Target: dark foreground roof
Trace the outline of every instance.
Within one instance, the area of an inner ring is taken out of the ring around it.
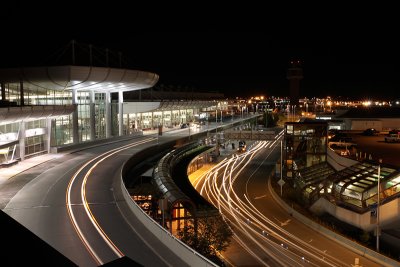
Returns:
[[[3,245],[0,261],[0,266],[74,266],[78,266],[70,260],[48,244],[12,218],[4,212],[0,210],[0,223],[2,231],[1,236]]]

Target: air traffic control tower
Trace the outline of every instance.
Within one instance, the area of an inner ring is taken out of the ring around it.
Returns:
[[[299,106],[299,98],[300,84],[300,80],[303,79],[303,72],[301,66],[301,64],[299,60],[292,60],[288,69],[287,74],[287,78],[289,81],[290,85],[290,106],[295,106],[293,105]]]

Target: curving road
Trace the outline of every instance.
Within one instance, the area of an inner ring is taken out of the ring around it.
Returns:
[[[122,164],[138,151],[156,143],[160,140],[153,137],[141,137],[134,139],[95,147],[72,154],[67,154],[48,163],[49,167],[44,172],[39,166],[28,171],[22,175],[35,177],[16,194],[3,210],[15,219],[79,266],[98,266],[124,256],[128,257],[145,266],[187,266],[184,262],[167,248],[132,215],[125,215],[126,204],[117,190],[115,184],[120,178]],[[235,232],[235,242],[241,246],[237,254],[228,250],[224,255],[228,261],[237,266],[350,266],[357,256],[363,266],[379,266],[374,263],[345,249],[336,243],[320,235],[301,223],[292,218],[278,206],[267,192],[267,177],[279,156],[278,142],[258,142],[247,152],[237,157],[225,160],[208,174],[199,179],[198,185],[203,195],[207,197],[217,206],[230,222]],[[183,129],[176,135],[187,135],[189,130]]]
[[[123,211],[126,207],[123,200],[117,192],[113,184],[119,179],[122,166],[125,161],[138,151],[150,145],[154,145],[157,141],[155,137],[141,137],[133,140],[115,143],[89,149],[74,154],[66,155],[58,160],[53,167],[45,171],[22,188],[7,205],[3,211],[8,214],[63,254],[79,266],[98,266],[126,255],[133,260],[145,266],[187,266],[184,262],[156,239],[134,216],[126,218]]]
[[[257,142],[245,153],[224,160],[196,180],[194,185],[198,191],[219,209],[231,226],[234,232],[234,246],[223,254],[227,262],[234,266],[350,266],[355,263],[355,258],[359,258],[361,266],[381,266],[368,259],[356,254],[337,243],[316,232],[291,216],[280,207],[269,194],[268,185],[268,177],[280,155],[280,136],[273,142]],[[237,254],[240,249],[245,252],[238,259]]]

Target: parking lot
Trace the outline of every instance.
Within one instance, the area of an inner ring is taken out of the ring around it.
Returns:
[[[367,158],[368,160],[371,154],[372,160],[378,161],[378,159],[382,159],[382,162],[388,164],[396,166],[398,168],[400,168],[400,143],[385,143],[384,138],[385,134],[381,134],[376,136],[365,136],[360,133],[355,133],[347,132],[348,136],[352,138],[352,142],[357,144],[357,147],[349,150],[353,158],[357,152],[358,157]]]

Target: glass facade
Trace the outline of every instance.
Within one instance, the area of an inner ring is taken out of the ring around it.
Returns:
[[[43,153],[49,152],[51,147],[55,147],[115,136],[132,134],[146,130],[153,130],[161,126],[169,128],[178,127],[183,123],[195,121],[195,115],[199,116],[199,107],[190,102],[177,103],[160,102],[165,106],[146,112],[124,112],[120,118],[119,100],[112,101],[107,115],[106,102],[106,94],[110,94],[109,100],[111,100],[111,93],[101,92],[92,92],[88,90],[79,90],[74,93],[70,90],[56,90],[46,89],[32,84],[26,85],[22,82],[16,83],[2,83],[2,91],[3,101],[7,106],[14,107],[20,114],[5,121],[0,121],[0,164]],[[68,106],[70,111],[66,113],[57,115],[53,114],[54,107]],[[36,107],[36,111],[43,109],[49,111],[41,116],[31,111],[30,107]],[[111,124],[109,128],[111,136],[107,134],[107,123]],[[119,125],[123,123],[121,134]],[[78,128],[74,128],[74,119]],[[76,109],[76,117],[72,111]],[[24,145],[23,151],[19,148]],[[28,113],[25,117],[24,112]]]
[[[302,169],[318,164],[323,163],[327,161],[326,155],[327,151],[327,122],[287,122],[285,125],[284,150],[286,173],[287,177],[294,177]]]
[[[55,147],[56,146],[60,146],[65,144],[69,144],[73,142],[72,116],[70,115],[68,116],[61,116],[55,119],[52,119],[51,127],[51,146]]]
[[[376,205],[378,197],[378,166],[368,162],[361,162],[334,174],[330,179],[332,184],[332,194],[338,202],[350,206],[355,206],[358,208],[365,208]],[[381,199],[388,198],[399,193],[400,189],[400,173],[393,168],[385,167],[381,167],[380,173],[381,195]]]
[[[170,128],[178,126],[183,123],[194,121],[195,119],[196,107],[191,109],[186,109],[182,110],[178,109],[168,110],[157,110],[150,112],[136,113],[132,113],[124,114],[124,131],[131,133],[140,130],[151,130],[156,129],[160,124],[164,127]]]
[[[24,83],[3,83],[2,88],[4,99],[2,99],[6,105],[5,109],[8,107],[21,108],[16,110],[22,114],[11,119],[0,122],[0,164],[6,163],[38,154],[49,152],[50,147],[55,147],[73,143],[73,117],[72,113],[68,115],[52,116],[51,112],[53,106],[73,105],[73,95],[71,90],[52,90],[34,86],[24,87]],[[78,142],[83,142],[95,139],[106,137],[105,102],[105,97],[106,93],[94,93],[94,103],[90,99],[91,92],[87,91],[78,91],[76,95],[77,122]],[[42,117],[29,110],[29,107],[36,107],[35,112],[41,108],[51,111]],[[91,137],[91,125],[95,125],[94,138]],[[23,152],[21,150],[20,145],[25,145]],[[91,114],[94,114],[94,118],[91,118]],[[118,131],[114,135],[118,135]]]

